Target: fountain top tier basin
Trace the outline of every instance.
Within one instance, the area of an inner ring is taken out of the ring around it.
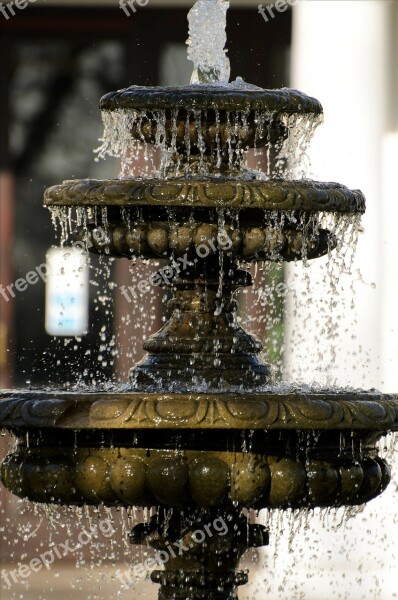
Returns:
[[[242,112],[259,111],[274,114],[302,114],[318,116],[324,112],[321,103],[314,98],[310,97],[295,89],[284,88],[277,90],[267,90],[242,82],[242,84],[214,85],[194,85],[175,87],[152,87],[132,86],[128,88],[108,93],[101,99],[100,106],[102,111],[129,110],[162,110],[183,109],[228,111],[233,112],[244,111]]]
[[[206,173],[232,171],[238,176],[245,151],[251,148],[269,147],[278,153],[293,131],[305,136],[300,146],[307,144],[315,129],[322,119],[323,110],[319,101],[293,89],[266,90],[240,82],[224,85],[193,85],[182,87],[145,87],[135,86],[109,93],[102,98],[100,104],[105,126],[104,146],[100,150],[101,157],[108,153],[117,156],[130,155],[128,148],[128,139],[155,145],[162,150],[163,157],[169,165],[164,173],[171,174],[176,165],[167,161],[173,157],[189,165],[190,174],[194,172],[195,156],[201,156],[200,170],[206,169]]]

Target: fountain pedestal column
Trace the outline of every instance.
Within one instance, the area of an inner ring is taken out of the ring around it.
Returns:
[[[148,524],[141,524],[135,527],[130,535],[131,542],[135,544],[145,544],[155,549],[158,557],[164,564],[164,570],[157,570],[152,573],[151,580],[161,585],[158,600],[237,600],[237,587],[247,583],[248,577],[244,571],[237,571],[239,561],[248,548],[268,545],[269,535],[263,526],[249,523],[239,510],[232,507],[225,507],[225,509],[193,510],[182,511],[174,509],[155,515]]]
[[[241,389],[244,383],[245,388],[260,388],[271,381],[271,368],[256,356],[262,351],[262,343],[244,330],[237,322],[236,313],[237,304],[233,297],[234,293],[239,287],[252,285],[251,276],[226,257],[222,258],[217,254],[208,261],[194,261],[189,269],[176,275],[171,285],[174,297],[168,305],[173,311],[171,318],[159,332],[145,342],[144,348],[150,354],[130,371],[130,378],[136,391],[157,392],[212,390],[233,391]]]

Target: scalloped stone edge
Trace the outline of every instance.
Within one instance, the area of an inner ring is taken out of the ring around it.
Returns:
[[[308,114],[319,115],[323,114],[323,107],[318,100],[295,89],[286,88],[269,90],[263,89],[256,90],[242,89],[212,85],[191,85],[178,87],[153,87],[133,86],[108,93],[101,98],[100,109],[104,111],[111,111],[123,109],[147,110],[188,109],[215,109],[235,112],[243,110],[254,110],[278,113],[293,114]]]
[[[178,206],[190,208],[201,207],[232,208],[250,208],[274,211],[300,210],[306,212],[334,212],[356,214],[365,213],[366,199],[360,190],[350,190],[341,184],[317,182],[308,180],[272,180],[268,181],[210,180],[169,180],[131,178],[110,180],[70,180],[49,188],[45,191],[44,202],[45,206],[156,206],[163,207]]]
[[[97,392],[90,393],[11,391],[0,394],[0,428],[12,429],[37,428],[85,429],[237,429],[244,430],[265,429],[306,430],[310,429],[327,430],[398,431],[398,396],[367,392],[313,393],[302,393],[210,394],[152,394]]]

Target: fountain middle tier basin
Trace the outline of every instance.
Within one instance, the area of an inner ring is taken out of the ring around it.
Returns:
[[[377,441],[388,432],[398,430],[398,402],[396,397],[370,392],[314,392],[300,391],[235,394],[147,394],[107,392],[30,391],[11,391],[0,396],[0,426],[12,432],[18,440],[16,450],[4,460],[1,470],[2,481],[14,494],[39,502],[73,504],[212,507],[234,504],[243,507],[262,508],[266,507],[291,508],[323,506],[360,505],[381,494],[391,480],[387,462],[378,456]]]
[[[365,198],[359,190],[350,190],[339,183],[325,183],[308,180],[284,180],[280,179],[262,180],[229,179],[221,177],[215,177],[204,179],[196,178],[184,179],[180,178],[164,179],[127,178],[112,180],[94,180],[90,179],[66,181],[62,184],[48,188],[45,193],[44,204],[49,207],[105,207],[116,206],[123,207],[148,206],[160,209],[166,207],[194,209],[199,207],[221,209],[256,209],[266,211],[302,211],[308,213],[321,211],[348,214],[365,212]]]
[[[46,191],[45,204],[66,222],[70,220],[67,214],[68,210],[77,210],[77,220],[85,224],[75,235],[88,243],[91,251],[119,257],[167,258],[187,255],[188,258],[200,256],[200,248],[207,243],[209,253],[216,253],[220,246],[218,237],[221,230],[231,242],[226,255],[245,261],[263,260],[286,261],[317,258],[332,250],[338,242],[333,231],[322,227],[322,217],[330,215],[336,224],[346,215],[347,219],[365,211],[365,199],[361,192],[333,183],[322,183],[304,180],[298,181],[279,180],[261,181],[249,181],[218,178],[207,180],[190,179],[152,180],[127,178],[120,180],[87,180],[67,181]]]

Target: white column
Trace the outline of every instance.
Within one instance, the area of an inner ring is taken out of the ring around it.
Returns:
[[[398,131],[386,135],[384,140],[382,158],[383,156],[382,220],[383,245],[382,250],[383,267],[382,272],[382,295],[380,308],[381,314],[381,334],[382,346],[381,375],[384,389],[389,392],[398,392],[398,237],[397,233],[398,215],[397,170],[398,148]]]
[[[390,109],[392,87],[390,67],[392,49],[390,33],[394,16],[394,2],[376,0],[372,1],[300,0],[294,10],[294,30],[292,50],[292,86],[319,99],[324,105],[325,123],[316,134],[311,155],[315,179],[339,182],[362,190],[367,198],[367,213],[363,220],[364,230],[358,248],[353,277],[357,291],[354,310],[350,308],[350,278],[345,276],[331,318],[341,325],[335,364],[329,364],[323,358],[328,352],[320,330],[326,319],[319,311],[329,288],[322,283],[326,264],[325,258],[314,262],[310,269],[308,292],[300,311],[295,313],[292,301],[287,312],[286,356],[288,366],[306,381],[325,383],[323,369],[328,369],[330,380],[359,387],[383,387],[383,381],[398,392],[398,276],[398,244],[396,230],[398,211],[397,175],[398,135],[392,132]],[[392,598],[395,587],[395,551],[398,532],[396,513],[396,488],[392,485],[383,496],[372,502],[350,524],[347,533],[344,527],[332,531],[315,515],[310,518],[310,529],[295,539],[292,552],[283,547],[278,553],[278,572],[272,567],[269,573],[272,600],[288,596],[295,591],[307,600],[338,598],[377,598],[381,600]],[[295,274],[302,272],[301,267],[289,266],[288,281],[299,296],[305,287],[296,283]],[[359,281],[356,269],[361,269],[364,284]],[[279,576],[283,593],[276,592]],[[254,588],[261,588],[259,574]],[[319,357],[313,345],[318,343]],[[301,338],[294,333],[301,330]]]
[[[360,237],[352,279],[346,276],[342,277],[343,289],[336,298],[337,302],[332,314],[333,323],[339,323],[339,336],[336,342],[336,358],[332,364],[326,351],[328,342],[319,330],[326,323],[319,310],[330,290],[321,281],[325,272],[325,259],[311,265],[310,291],[314,302],[296,314],[289,314],[286,352],[288,363],[295,373],[304,373],[307,381],[332,382],[366,388],[381,386],[382,378],[380,373],[381,337],[381,297],[383,264],[381,200],[382,186],[382,157],[383,137],[387,127],[389,27],[393,3],[388,1],[302,1],[294,8],[294,29],[292,51],[292,86],[319,99],[324,105],[325,122],[318,130],[313,141],[311,155],[313,171],[316,179],[342,183],[354,189],[361,189],[367,197],[367,211],[363,221],[365,232]],[[303,343],[298,343],[294,332],[303,327],[304,318],[307,318]],[[356,288],[355,309],[350,308],[352,280]],[[326,357],[324,363],[314,350],[314,343]],[[290,267],[289,276],[300,271],[300,267]],[[363,280],[361,284],[358,268]]]
[[[398,198],[397,187],[398,183],[397,170],[398,148],[398,75],[397,65],[398,55],[398,39],[394,33],[391,37],[390,66],[389,73],[390,77],[389,96],[390,100],[389,123],[389,130],[384,139],[382,159],[383,165],[382,210],[382,256],[383,266],[382,275],[383,279],[382,286],[381,310],[382,318],[381,326],[382,338],[382,351],[381,372],[383,387],[386,391],[398,392],[398,259],[398,237],[397,233],[398,215]],[[394,3],[391,25],[391,32],[398,32],[398,4]]]

